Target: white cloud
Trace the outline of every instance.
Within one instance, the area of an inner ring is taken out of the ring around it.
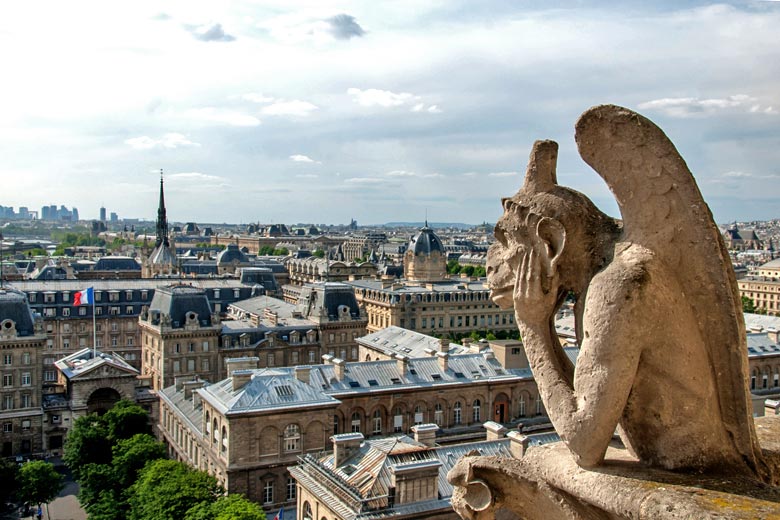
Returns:
[[[146,136],[142,136],[125,140],[124,142],[135,149],[146,149],[161,148],[174,149],[180,147],[197,147],[202,146],[198,143],[191,141],[183,135],[178,133],[165,133],[160,139],[156,139]]]
[[[299,154],[289,155],[289,159],[293,161],[294,162],[313,163],[317,164],[321,164],[320,161],[316,161],[305,155]]]
[[[394,107],[399,106],[417,101],[420,98],[410,93],[395,93],[390,91],[377,89],[368,89],[364,90],[352,87],[347,90],[348,94],[353,97],[353,101],[363,106],[370,107],[374,106],[389,107]]]
[[[508,171],[504,172],[497,172],[489,173],[488,176],[491,177],[507,177],[514,176],[518,175],[518,172],[515,172]]]
[[[740,171],[730,171],[722,174],[722,177],[731,178],[744,178],[751,177],[754,176],[750,173],[748,173]]]
[[[184,115],[189,118],[205,122],[220,124],[225,124],[233,126],[257,126],[262,122],[255,117],[237,111],[222,109],[211,107],[203,107],[205,108],[192,109],[185,111]]]
[[[437,106],[439,105],[430,105],[432,106],[428,107],[427,112],[432,113],[440,113],[443,111]]]
[[[411,110],[413,112],[420,112],[424,110],[425,106],[423,103],[418,103],[414,105]]]
[[[413,177],[417,175],[415,172],[406,171],[402,170],[395,170],[393,171],[387,172],[387,176],[396,177]]]
[[[281,100],[263,108],[262,111],[263,114],[280,116],[291,116],[306,117],[310,115],[313,111],[319,108],[315,105],[305,101],[297,100],[285,101]]]
[[[184,172],[180,173],[177,173],[166,175],[165,180],[199,181],[204,182],[226,182],[225,178],[218,176],[206,174],[198,172]]]
[[[220,23],[209,23],[211,24],[193,25],[185,25],[185,28],[197,39],[206,42],[210,42],[214,41],[221,42],[228,42],[233,41],[237,38],[231,35],[226,33]]]
[[[345,179],[344,183],[357,184],[380,184],[388,181],[384,179],[373,177],[359,177],[355,178],[351,178]]]
[[[773,107],[762,107],[757,98],[743,94],[738,94],[721,98],[711,98],[703,99],[692,97],[670,98],[662,98],[641,103],[637,106],[643,110],[658,110],[672,117],[677,117],[681,118],[706,115],[721,111],[730,110],[742,112],[775,114]]]
[[[274,102],[275,98],[263,95],[262,93],[248,93],[241,96],[242,99],[256,103],[267,103]]]
[[[322,44],[338,40],[348,40],[365,35],[365,31],[353,16],[344,13],[328,15],[321,11],[317,12],[309,11],[282,15],[258,24],[260,28],[268,30],[272,37],[285,43],[294,44],[311,41],[315,43]]]

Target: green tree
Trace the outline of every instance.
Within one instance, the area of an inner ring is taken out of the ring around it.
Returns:
[[[497,339],[496,335],[494,333],[490,332],[486,335],[486,339],[489,341],[492,341]]]
[[[743,295],[741,299],[743,311],[745,313],[755,313],[756,311],[755,304],[754,300],[748,297]]]
[[[180,462],[169,460],[157,460],[146,465],[139,475],[138,479],[130,489],[129,505],[130,509],[128,517],[132,520],[180,520],[194,506],[203,502],[215,502],[224,491],[217,483],[216,479],[204,472],[195,470]]]
[[[319,258],[324,258],[325,254],[324,250],[320,249],[317,249],[312,252],[312,256]]]
[[[101,417],[107,426],[109,436],[112,440],[127,439],[139,433],[151,433],[151,429],[148,412],[138,405],[128,400],[120,400]]]
[[[474,275],[475,267],[472,265],[467,265],[462,267],[460,272],[465,274],[470,277]]]
[[[83,470],[90,464],[107,464],[111,459],[111,442],[108,438],[108,431],[103,420],[95,414],[91,414],[79,418],[75,421],[71,430],[68,434],[64,449],[63,459],[77,480],[81,479]]]
[[[57,472],[52,464],[38,460],[25,462],[19,470],[18,478],[19,484],[19,488],[18,495],[21,500],[28,503],[40,505],[49,503],[57,496],[64,486],[63,481],[63,476]]]
[[[248,500],[241,495],[237,494],[226,495],[218,498],[216,502],[211,503],[205,502],[196,505],[189,510],[185,516],[185,520],[265,520],[266,517],[262,509],[255,503]]]
[[[457,274],[461,271],[461,267],[460,265],[456,259],[454,259],[447,262],[447,272],[450,274]]]
[[[129,487],[136,481],[138,474],[148,462],[166,458],[166,449],[164,444],[156,440],[151,434],[137,434],[130,438],[121,440],[112,448],[113,457],[112,464],[114,469],[117,486],[121,489],[125,489]]]
[[[486,275],[486,270],[484,266],[475,266],[473,274],[473,276],[478,277],[485,277]]]

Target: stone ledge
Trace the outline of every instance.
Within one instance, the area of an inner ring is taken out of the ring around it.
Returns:
[[[593,470],[584,470],[576,464],[563,442],[530,448],[523,459],[491,457],[464,457],[447,476],[457,486],[452,505],[462,517],[478,520],[492,518],[565,519],[670,519],[715,518],[727,520],[780,519],[780,489],[740,477],[675,473],[643,467],[623,449],[612,448],[608,450],[604,465]],[[780,415],[756,419],[756,426],[760,442],[769,463],[780,470]]]

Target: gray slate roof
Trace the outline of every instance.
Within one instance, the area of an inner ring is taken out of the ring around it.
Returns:
[[[18,336],[30,336],[34,335],[34,317],[27,301],[26,295],[22,292],[7,288],[5,289],[0,289],[0,322],[9,319],[15,322],[15,326]]]

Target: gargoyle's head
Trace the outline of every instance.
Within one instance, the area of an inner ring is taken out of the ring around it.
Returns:
[[[505,211],[495,226],[496,242],[489,249],[487,261],[488,284],[493,301],[505,310],[513,306],[513,295],[520,263],[525,253],[533,248],[538,253],[541,265],[542,286],[547,290],[564,290],[578,293],[586,287],[596,267],[603,264],[602,252],[598,246],[605,233],[612,235],[618,229],[616,221],[603,213],[584,195],[574,190],[557,185],[556,170],[558,145],[553,141],[536,141],[532,149],[524,184],[515,196],[501,200]],[[558,287],[548,287],[553,274],[557,274]]]

